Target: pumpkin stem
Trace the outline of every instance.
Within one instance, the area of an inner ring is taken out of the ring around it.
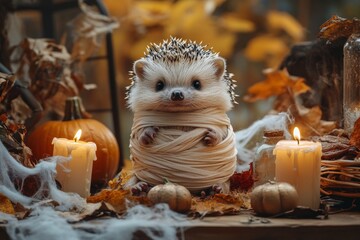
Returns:
[[[65,106],[64,117],[62,121],[68,121],[73,120],[80,119],[84,118],[82,117],[81,104],[81,99],[77,96],[73,96],[75,97],[70,97],[66,99]]]
[[[162,178],[164,179],[164,183],[166,184],[171,183],[166,177]]]

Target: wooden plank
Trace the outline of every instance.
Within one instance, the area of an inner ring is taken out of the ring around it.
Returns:
[[[328,219],[314,219],[262,218],[255,217],[247,213],[233,216],[206,217],[203,219],[195,219],[185,224],[180,222],[177,226],[179,230],[178,236],[184,236],[186,240],[191,240],[204,239],[208,240],[229,239],[244,239],[248,240],[257,239],[321,239],[332,240],[347,239],[345,240],[359,239],[360,223],[360,212],[347,212],[330,215]],[[0,227],[0,239],[5,240],[9,239],[6,233],[5,226],[3,223]],[[96,219],[94,223],[101,219]],[[250,224],[249,219],[253,219]]]

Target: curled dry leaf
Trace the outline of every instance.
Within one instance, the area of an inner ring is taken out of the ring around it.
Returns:
[[[127,190],[109,190],[105,189],[93,196],[88,197],[87,200],[88,203],[93,203],[106,202],[112,205],[117,212],[123,212],[126,208],[126,197],[130,196],[130,192]]]
[[[302,137],[306,138],[315,135],[320,135],[327,133],[336,128],[336,123],[331,121],[326,121],[322,120],[322,112],[319,106],[316,106],[309,108],[304,107],[299,99],[299,95],[312,89],[306,84],[304,79],[302,78],[289,75],[286,69],[282,70],[277,70],[267,69],[264,72],[266,79],[263,81],[255,84],[249,88],[244,98],[245,101],[252,102],[265,99],[274,96],[276,97],[273,109],[277,112],[289,112],[295,120],[294,123],[301,129]]]
[[[359,150],[360,148],[360,118],[358,119],[357,119],[354,125],[353,132],[351,133],[350,140],[350,144],[357,147]]]
[[[249,191],[252,187],[254,183],[253,172],[253,166],[251,162],[249,170],[238,173],[234,173],[230,178],[230,190],[245,191],[245,192]]]
[[[15,214],[15,210],[10,200],[5,196],[1,194],[0,195],[0,212],[1,212],[9,214]]]
[[[352,19],[341,18],[341,17],[334,15],[328,20],[320,26],[319,38],[322,39],[331,40],[329,41],[334,41],[340,38],[348,38],[353,32],[355,28],[355,26],[360,24],[360,20],[356,18]]]
[[[320,136],[312,136],[311,140],[320,142],[322,145],[322,160],[330,160],[347,159],[351,160],[352,159],[359,154],[359,150],[354,146],[350,143],[349,138],[346,136],[333,134],[337,132],[331,132],[331,133]]]
[[[88,203],[95,203],[104,202],[110,204],[117,213],[122,213],[126,210],[128,202],[135,204],[141,204],[145,205],[150,206],[152,205],[151,201],[145,197],[138,197],[132,196],[129,190],[113,190],[105,189],[93,196],[88,197],[87,200]]]
[[[289,91],[295,95],[298,95],[305,92],[310,91],[310,86],[306,85],[303,78],[292,76],[290,76],[286,69],[282,70],[268,69],[264,70],[265,80],[254,84],[247,90],[247,94],[245,95],[244,100],[250,102],[254,102],[259,100],[263,100],[273,96],[279,96],[288,93]]]
[[[191,210],[188,215],[196,217],[213,216],[226,215],[230,215],[239,214],[241,209],[248,209],[250,205],[249,200],[247,194],[237,192],[233,192],[230,194],[216,194],[210,197],[203,199],[199,197],[193,197]]]
[[[14,75],[10,75],[0,72],[0,104],[4,99],[5,97],[12,87],[15,81],[15,77]]]

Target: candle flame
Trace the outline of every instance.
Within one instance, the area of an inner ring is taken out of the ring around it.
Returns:
[[[300,133],[300,131],[298,127],[295,127],[293,133],[294,139],[298,141],[298,145],[299,143],[301,138]]]
[[[79,141],[82,134],[82,130],[80,128],[76,133],[73,139],[74,139],[75,142],[78,142]]]

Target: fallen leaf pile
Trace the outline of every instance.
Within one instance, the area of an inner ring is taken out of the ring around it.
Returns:
[[[87,200],[88,203],[94,203],[105,202],[111,205],[118,213],[122,213],[126,210],[128,202],[130,202],[133,204],[141,204],[149,206],[153,205],[149,199],[145,197],[141,197],[133,196],[132,195],[129,190],[112,190],[104,189],[99,193],[93,196],[88,197]]]
[[[243,193],[237,192],[233,192],[229,194],[216,194],[212,196],[208,197],[204,199],[200,197],[193,197],[191,211],[187,214],[194,217],[214,216],[225,215],[232,215],[239,214],[241,210],[248,209],[250,208],[250,201],[248,195]]]
[[[189,215],[197,217],[201,216],[202,217],[210,215],[227,215],[238,214],[241,209],[250,209],[250,201],[247,193],[253,185],[252,168],[250,170],[242,173],[235,173],[230,180],[230,184],[231,192],[228,194],[216,194],[212,196],[202,197],[194,195],[192,197],[192,206]],[[151,205],[151,202],[145,197],[138,197],[132,196],[128,190],[123,190],[124,185],[130,180],[133,175],[130,161],[126,160],[125,165],[120,174],[113,179],[109,181],[109,186],[111,189],[101,191],[100,193],[88,198],[87,201],[93,203],[102,202],[106,202],[114,206],[117,211],[122,211],[126,209],[126,199],[136,204],[140,204]]]
[[[249,88],[244,98],[245,101],[252,102],[267,99],[271,97],[276,97],[273,108],[274,111],[279,112],[288,112],[294,119],[293,125],[298,126],[301,130],[302,138],[307,138],[316,135],[320,136],[336,128],[336,123],[331,121],[325,121],[321,119],[322,115],[322,112],[319,106],[315,106],[310,108],[303,106],[299,98],[299,95],[308,91],[312,91],[310,87],[306,85],[303,78],[293,76],[289,75],[286,69],[279,70],[268,69],[264,71],[265,76],[265,80],[255,84]]]

